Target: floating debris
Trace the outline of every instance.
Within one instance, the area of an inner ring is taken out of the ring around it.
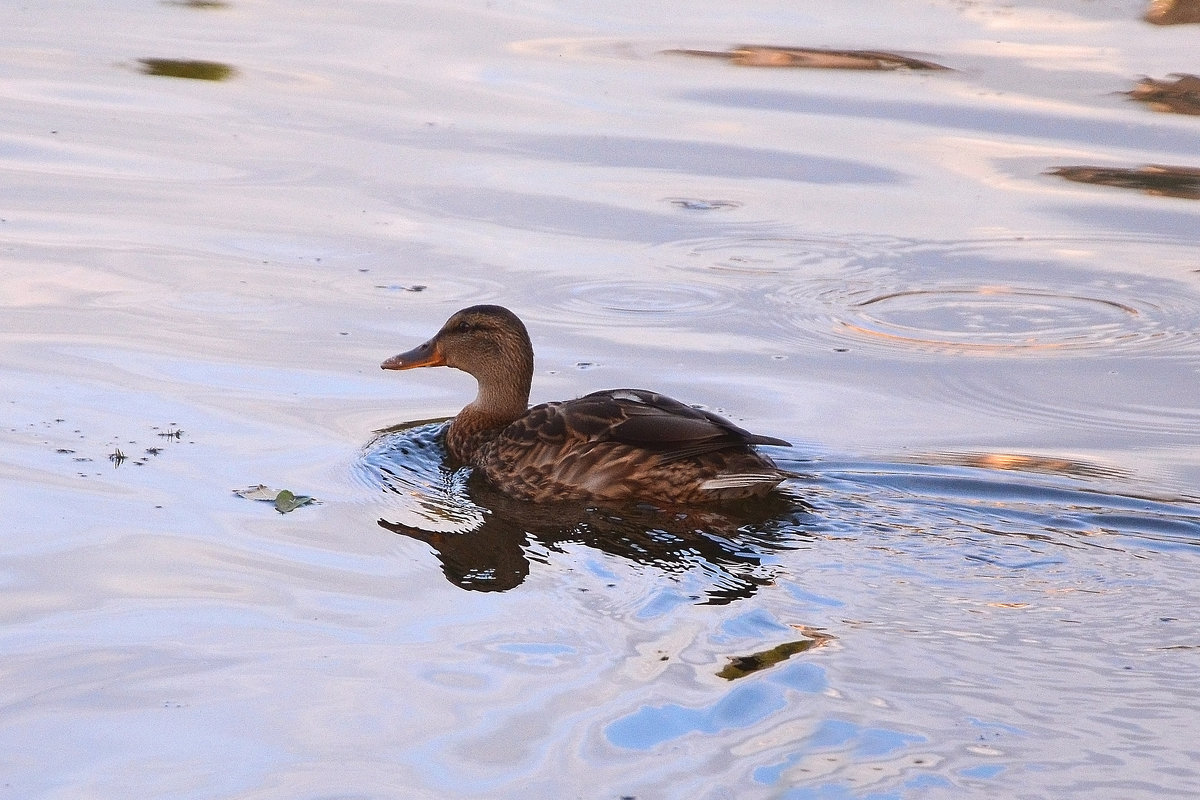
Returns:
[[[274,502],[279,493],[279,490],[272,489],[262,484],[240,489],[234,489],[233,492],[240,497],[252,500]]]
[[[159,58],[139,58],[143,73],[149,75],[211,81],[224,81],[234,76],[237,72],[232,66],[219,62],[200,60],[183,60]]]
[[[118,447],[114,452],[108,455],[108,460],[114,463],[117,468],[128,458]]]
[[[710,200],[691,198],[667,198],[668,202],[677,207],[688,210],[695,211],[704,211],[739,208],[742,204],[738,201],[722,200]]]
[[[297,495],[289,490],[277,490],[260,484],[242,489],[233,490],[234,494],[246,499],[273,503],[277,511],[281,513],[288,513],[300,507],[316,503],[315,498],[305,495]]]
[[[725,59],[738,66],[888,71],[899,70],[948,70],[949,68],[933,62],[881,51],[766,46],[756,45],[741,45],[727,51],[711,51],[691,49],[677,49],[664,51],[664,53]]]
[[[1139,168],[1130,168],[1087,166],[1066,166],[1050,169],[1045,174],[1055,175],[1076,182],[1139,190],[1151,195],[1187,199],[1200,199],[1200,169],[1189,167],[1180,167],[1160,165],[1146,165]]]
[[[1152,0],[1144,18],[1147,22],[1157,25],[1172,25],[1179,24],[1200,23],[1200,0]]]
[[[799,653],[822,646],[833,640],[833,636],[818,629],[798,625],[808,638],[785,643],[768,650],[744,656],[731,657],[728,664],[718,672],[717,676],[731,681],[771,667]]]
[[[1124,93],[1133,99],[1147,104],[1153,111],[1191,115],[1200,115],[1200,76],[1176,73],[1171,76],[1178,79],[1173,81],[1144,78],[1131,91]]]
[[[413,293],[418,293],[424,291],[428,288],[426,285],[418,284],[409,285],[389,284],[377,284],[374,288],[395,291],[403,291]]]

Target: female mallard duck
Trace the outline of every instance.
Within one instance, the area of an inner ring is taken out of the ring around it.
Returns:
[[[788,445],[784,440],[752,434],[720,417],[650,391],[634,389],[602,390],[577,399],[528,407],[533,370],[533,349],[523,322],[506,307],[478,304],[455,313],[432,339],[383,363],[381,368],[399,370],[430,366],[449,366],[469,373],[478,380],[478,396],[455,416],[446,433],[446,446],[452,459],[476,469],[506,495],[533,501],[576,500],[618,501],[641,500],[677,504],[731,500],[765,495],[789,475],[750,447],[757,444]]]

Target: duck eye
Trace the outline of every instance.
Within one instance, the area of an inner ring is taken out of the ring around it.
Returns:
[[[466,321],[461,321],[457,326],[457,331],[461,333],[466,333],[472,331],[472,325]]]

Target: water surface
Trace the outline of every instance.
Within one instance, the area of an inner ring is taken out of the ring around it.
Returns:
[[[14,797],[474,797],[805,798],[1187,796],[1200,784],[1200,624],[1194,611],[1200,537],[1200,205],[1185,192],[1146,191],[1147,167],[1200,168],[1200,117],[1136,99],[1147,85],[1185,90],[1199,54],[1194,25],[1149,25],[1143,3],[865,3],[852,14],[821,4],[690,5],[686,12],[623,5],[86,3],[0,11],[0,180],[0,508],[9,522],[0,567],[3,787]],[[380,361],[427,338],[459,306],[502,302],[525,318],[537,346],[534,402],[622,386],[654,388],[796,445],[768,452],[796,475],[771,504],[735,513],[516,508],[443,465],[436,430],[474,391],[469,378],[445,370],[381,373]],[[947,69],[809,69],[779,61],[849,51],[889,55]],[[230,490],[261,483],[321,500],[284,516]]]

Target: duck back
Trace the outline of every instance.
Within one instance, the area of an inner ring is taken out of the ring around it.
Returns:
[[[658,393],[637,389],[618,389],[595,392],[577,399],[538,405],[500,431],[492,441],[480,449],[475,464],[493,484],[514,497],[536,501],[583,499],[612,501],[643,500],[673,504],[688,504],[739,499],[765,495],[788,476],[771,461],[751,448],[759,444],[788,445],[784,440],[752,434],[716,414],[692,407]]]

